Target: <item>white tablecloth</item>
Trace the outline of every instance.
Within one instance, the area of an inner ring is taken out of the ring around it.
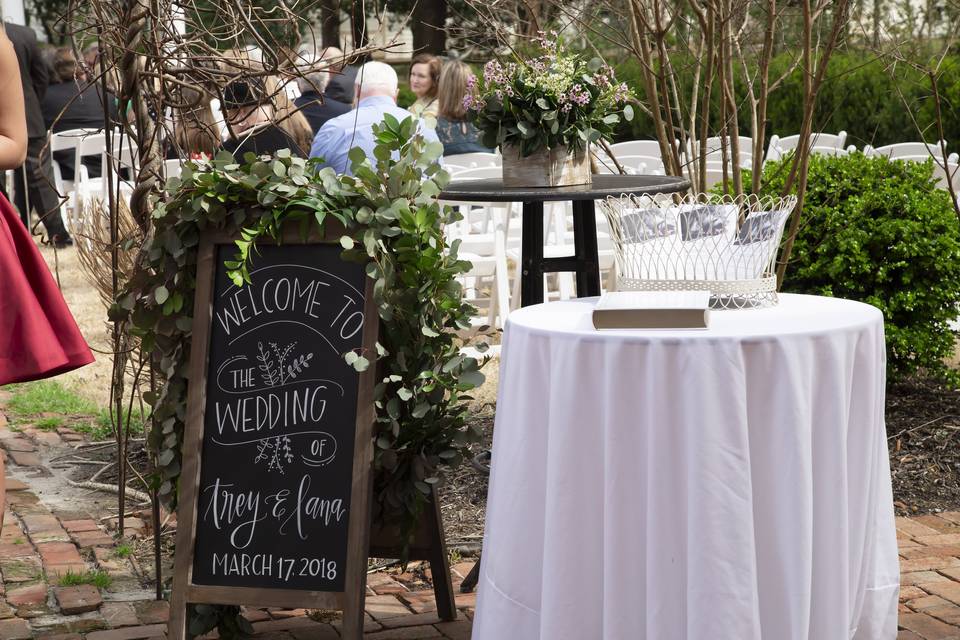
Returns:
[[[478,605],[474,623],[473,640],[774,640],[895,639],[899,573],[884,421],[885,358],[881,312],[854,301],[782,294],[779,306],[762,310],[714,311],[707,331],[595,331],[590,314],[596,298],[527,307],[511,314],[505,331]]]

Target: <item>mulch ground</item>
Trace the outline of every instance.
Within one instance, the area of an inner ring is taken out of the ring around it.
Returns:
[[[920,379],[897,384],[889,384],[887,389],[886,420],[895,505],[898,515],[909,515],[957,510],[960,506],[960,390],[952,389],[931,380]]]

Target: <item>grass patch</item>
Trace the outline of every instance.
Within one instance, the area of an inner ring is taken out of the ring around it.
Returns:
[[[114,554],[116,557],[123,558],[129,557],[133,552],[132,547],[128,544],[124,543],[117,546],[114,551]]]
[[[114,437],[109,411],[84,398],[56,381],[44,380],[33,382],[11,385],[7,389],[14,394],[7,404],[7,412],[13,429],[16,424],[33,423],[38,429],[51,431],[66,426],[95,440],[106,440]],[[131,434],[136,436],[144,433],[144,426],[147,418],[141,418],[134,407],[134,414],[131,418]]]
[[[18,385],[12,390],[14,395],[7,404],[8,411],[18,416],[33,417],[43,413],[96,415],[99,409],[96,405],[66,388],[58,382],[49,380],[44,380]]]
[[[65,420],[61,417],[44,417],[35,422],[35,426],[41,430],[52,431],[65,425]]]
[[[13,540],[13,544],[18,545],[20,545],[25,544],[25,540],[20,537],[18,537]]]
[[[68,571],[65,575],[60,578],[60,586],[75,586],[83,584],[88,584],[93,585],[100,589],[105,589],[111,584],[112,580],[109,574],[101,570],[89,571],[81,573],[75,573]]]

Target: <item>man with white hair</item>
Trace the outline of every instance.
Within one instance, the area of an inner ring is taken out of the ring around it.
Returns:
[[[354,110],[327,121],[316,135],[309,156],[323,158],[322,166],[329,166],[339,173],[350,173],[349,151],[355,147],[361,148],[369,159],[374,162],[373,150],[376,144],[371,126],[382,122],[385,114],[389,113],[401,121],[414,115],[395,104],[398,91],[398,78],[393,68],[383,62],[368,62],[362,66],[358,72],[355,85],[357,105]],[[438,141],[437,134],[419,119],[417,130],[427,141]]]
[[[324,69],[309,73],[297,80],[300,91],[300,96],[294,100],[294,104],[306,118],[315,134],[330,119],[350,111],[352,107],[350,103],[338,101],[323,94],[330,80],[330,70]]]

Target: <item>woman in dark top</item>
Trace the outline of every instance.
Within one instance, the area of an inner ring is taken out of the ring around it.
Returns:
[[[473,152],[492,152],[493,150],[482,145],[479,131],[467,118],[467,112],[463,103],[467,91],[468,79],[474,75],[467,64],[452,59],[444,65],[439,79],[438,96],[439,105],[436,132],[444,148],[444,156],[448,156]]]

